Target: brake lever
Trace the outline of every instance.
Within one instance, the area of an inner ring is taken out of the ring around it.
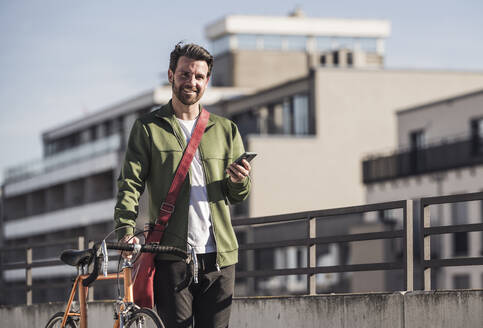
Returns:
[[[103,274],[106,278],[108,274],[108,254],[106,242],[107,241],[103,240],[100,247],[103,259]]]

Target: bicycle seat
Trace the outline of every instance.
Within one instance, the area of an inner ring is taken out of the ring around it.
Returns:
[[[61,261],[69,265],[74,266],[80,266],[89,265],[92,261],[94,257],[94,250],[90,249],[83,250],[79,250],[69,249],[70,250],[65,250],[62,252],[60,257]]]

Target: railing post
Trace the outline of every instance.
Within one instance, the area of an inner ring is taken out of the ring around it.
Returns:
[[[89,288],[87,299],[89,301],[94,301],[94,285],[96,284],[92,284]],[[89,241],[88,244],[88,248],[90,249],[94,247],[94,241]],[[91,263],[91,264],[89,267],[89,271],[91,272],[93,268],[94,264],[95,263]]]
[[[404,264],[405,286],[406,291],[414,291],[414,258],[413,254],[414,250],[413,218],[413,200],[406,200],[403,212],[404,212],[404,251],[404,258],[405,262]]]
[[[308,246],[307,253],[307,268],[316,268],[316,245],[312,243]],[[309,295],[316,295],[316,274],[311,273],[307,275],[307,287]],[[312,239],[316,237],[316,218],[308,218],[308,238]]]
[[[79,236],[77,240],[78,242],[78,250],[84,250],[85,248],[85,240],[84,236]]]
[[[424,279],[424,291],[431,291],[431,268],[426,266],[425,261],[431,261],[431,254],[430,235],[425,236],[424,229],[429,228],[431,224],[430,211],[430,207],[421,200],[421,217],[422,227],[421,232],[423,243],[423,247],[422,266],[424,274],[423,273]]]
[[[247,266],[247,271],[254,271],[255,269],[255,250],[248,250],[247,252],[246,250]],[[246,284],[248,293],[252,295],[254,294],[257,288],[257,281],[255,277],[247,277],[246,280]],[[251,226],[247,226],[246,231],[246,243],[249,244],[254,243],[255,236],[254,235],[253,227]]]
[[[78,292],[80,311],[81,315],[80,320],[80,328],[87,328],[87,305],[86,303],[87,299],[88,287],[84,287],[81,280],[79,283],[78,288]],[[78,241],[78,249],[80,250],[84,250],[85,248],[85,240],[84,236],[78,236],[77,243]]]
[[[32,294],[32,258],[33,260],[32,251],[32,247],[31,249],[30,247],[26,249],[26,304],[28,305],[32,305],[33,301]]]

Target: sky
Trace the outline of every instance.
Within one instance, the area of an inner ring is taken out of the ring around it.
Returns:
[[[386,68],[478,71],[483,72],[483,0],[448,1],[444,0],[413,0],[399,1],[381,0],[297,1],[265,0],[223,1],[101,0],[0,0],[0,155],[0,183],[5,168],[36,161],[42,157],[41,136],[42,132],[97,111],[165,83],[170,52],[178,41],[196,42],[210,49],[210,45],[204,37],[204,27],[228,14],[284,16],[299,6],[308,17],[386,19],[391,22],[391,35],[386,42]]]

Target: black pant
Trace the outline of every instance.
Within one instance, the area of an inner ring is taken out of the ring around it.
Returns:
[[[182,327],[191,327],[204,328],[228,328],[232,300],[234,287],[235,269],[234,265],[222,268],[219,272],[216,267],[216,253],[197,254],[199,270],[197,285],[193,282],[187,287],[177,292],[173,289],[185,278],[187,266],[185,261],[156,261],[156,272],[154,282],[154,296],[157,311],[167,328]]]

